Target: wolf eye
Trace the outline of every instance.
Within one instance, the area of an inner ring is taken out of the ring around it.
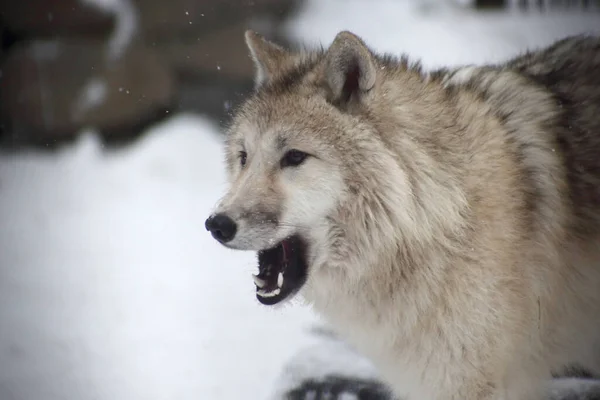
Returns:
[[[308,154],[298,150],[293,149],[288,151],[284,156],[281,161],[281,167],[293,167],[298,166],[303,163],[308,156]]]
[[[244,151],[240,151],[239,153],[240,163],[242,167],[245,166],[247,159],[247,153]]]

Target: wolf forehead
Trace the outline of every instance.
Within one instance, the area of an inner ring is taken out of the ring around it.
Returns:
[[[326,128],[323,124],[326,120],[336,118],[335,111],[325,102],[318,98],[311,98],[291,93],[286,95],[254,95],[245,101],[241,108],[234,116],[228,132],[233,135],[255,133],[261,136],[276,135],[287,138],[293,137],[300,131],[314,132],[318,133]]]

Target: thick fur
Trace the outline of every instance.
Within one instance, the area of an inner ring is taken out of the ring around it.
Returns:
[[[328,49],[288,51],[249,31],[245,36],[257,69],[256,91],[236,113],[228,134],[226,156],[231,187],[217,208],[238,222],[238,233],[228,247],[256,251],[297,233],[309,243],[309,278],[300,295],[331,322],[337,331],[374,361],[395,392],[409,399],[480,400],[486,399],[533,400],[544,398],[544,382],[569,365],[600,373],[600,73],[600,38],[570,37],[543,50],[527,53],[502,65],[474,66],[423,73],[417,64],[376,53],[351,32],[340,32]],[[298,168],[280,168],[279,160],[290,147],[312,155]],[[248,152],[246,167],[240,167],[239,151]]]

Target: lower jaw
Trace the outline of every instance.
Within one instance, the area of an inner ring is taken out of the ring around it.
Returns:
[[[284,304],[291,300],[296,295],[292,294],[282,296],[264,297],[257,293],[256,296],[257,300],[263,305],[268,306],[272,306]]]

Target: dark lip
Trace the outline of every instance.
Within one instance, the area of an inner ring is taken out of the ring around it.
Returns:
[[[256,288],[256,295],[257,299],[261,304],[269,306],[274,305],[294,296],[303,286],[306,282],[308,273],[308,266],[307,261],[308,247],[306,241],[298,235],[293,235],[280,242],[272,248],[259,251],[257,255],[258,257],[259,271],[258,277],[269,281],[268,290],[276,288],[277,276],[282,271],[284,279],[283,284],[280,289],[280,293],[271,297],[264,297],[258,294],[259,288]]]

